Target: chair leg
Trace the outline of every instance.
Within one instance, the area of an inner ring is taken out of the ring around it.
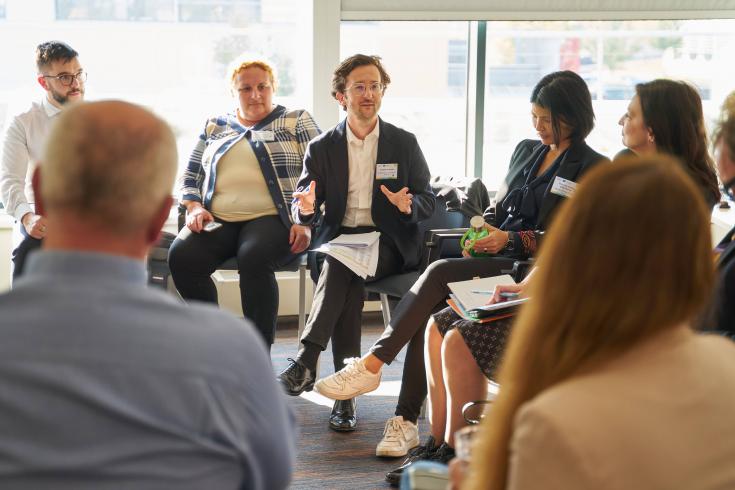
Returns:
[[[390,320],[390,307],[387,294],[381,293],[380,295],[381,307],[384,323],[384,327],[388,327]]]
[[[306,262],[304,260],[299,266],[299,312],[297,338],[297,351],[300,347],[300,341],[304,331],[305,327],[306,314],[305,310],[306,282],[307,278],[306,273]],[[318,378],[319,368],[320,370],[320,359],[319,359],[316,366],[315,373]]]
[[[298,334],[297,343],[300,342],[301,334],[302,336],[305,326],[305,319],[306,315],[305,310],[305,299],[306,277],[306,266],[303,262],[299,267],[299,303]]]

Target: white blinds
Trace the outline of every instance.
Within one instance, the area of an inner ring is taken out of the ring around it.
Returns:
[[[635,20],[658,19],[700,19],[735,18],[735,0],[341,0],[341,20]]]

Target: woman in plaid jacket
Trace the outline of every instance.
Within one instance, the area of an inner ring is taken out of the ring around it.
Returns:
[[[217,292],[210,275],[224,262],[234,256],[238,265],[242,306],[245,317],[253,322],[269,346],[273,343],[278,306],[278,290],[274,270],[292,260],[310,245],[310,231],[308,227],[293,224],[289,213],[292,194],[302,169],[303,158],[308,142],[321,132],[310,114],[304,110],[290,110],[271,102],[277,81],[272,66],[263,60],[240,59],[233,64],[230,73],[232,91],[238,102],[235,112],[208,119],[183,175],[181,190],[181,203],[186,209],[186,224],[172,245],[169,254],[169,264],[176,287],[183,298],[217,303]]]

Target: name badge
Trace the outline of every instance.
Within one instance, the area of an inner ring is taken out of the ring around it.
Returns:
[[[274,132],[271,130],[264,130],[262,131],[251,131],[251,137],[252,141],[256,141],[269,142],[274,141]]]
[[[398,178],[398,163],[388,163],[386,164],[377,164],[376,169],[376,180],[394,179]]]
[[[561,177],[557,176],[555,179],[551,189],[551,193],[565,197],[569,198],[573,194],[577,187],[577,183],[573,181],[565,179]]]

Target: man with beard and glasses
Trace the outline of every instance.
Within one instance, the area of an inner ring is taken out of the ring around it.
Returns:
[[[8,215],[13,216],[20,224],[20,231],[23,238],[20,244],[13,252],[13,280],[22,273],[27,255],[40,247],[47,230],[46,219],[35,212],[33,192],[31,188],[31,176],[35,167],[35,163],[39,158],[52,122],[66,105],[83,100],[85,90],[84,85],[87,75],[79,61],[77,52],[66,43],[59,41],[51,41],[40,44],[36,49],[37,81],[46,93],[41,101],[33,102],[28,110],[13,117],[8,124],[3,144],[3,152],[0,167],[0,198]]]
[[[295,191],[292,208],[294,223],[313,226],[321,220],[311,247],[316,248],[339,235],[380,231],[378,260],[375,274],[363,278],[335,258],[327,256],[318,278],[310,315],[300,342],[301,346],[296,357],[278,377],[288,395],[296,396],[313,388],[318,358],[331,338],[335,371],[339,371],[347,360],[360,356],[361,315],[364,299],[364,283],[417,266],[419,259],[419,222],[431,217],[436,200],[429,185],[430,173],[422,152],[414,135],[383,120],[378,115],[390,78],[378,57],[358,54],[345,59],[333,73],[332,94],[347,115],[343,121],[311,141],[305,154],[303,170]],[[335,401],[328,425],[334,431],[353,431],[357,423],[354,398]],[[312,260],[312,276],[319,269]]]

